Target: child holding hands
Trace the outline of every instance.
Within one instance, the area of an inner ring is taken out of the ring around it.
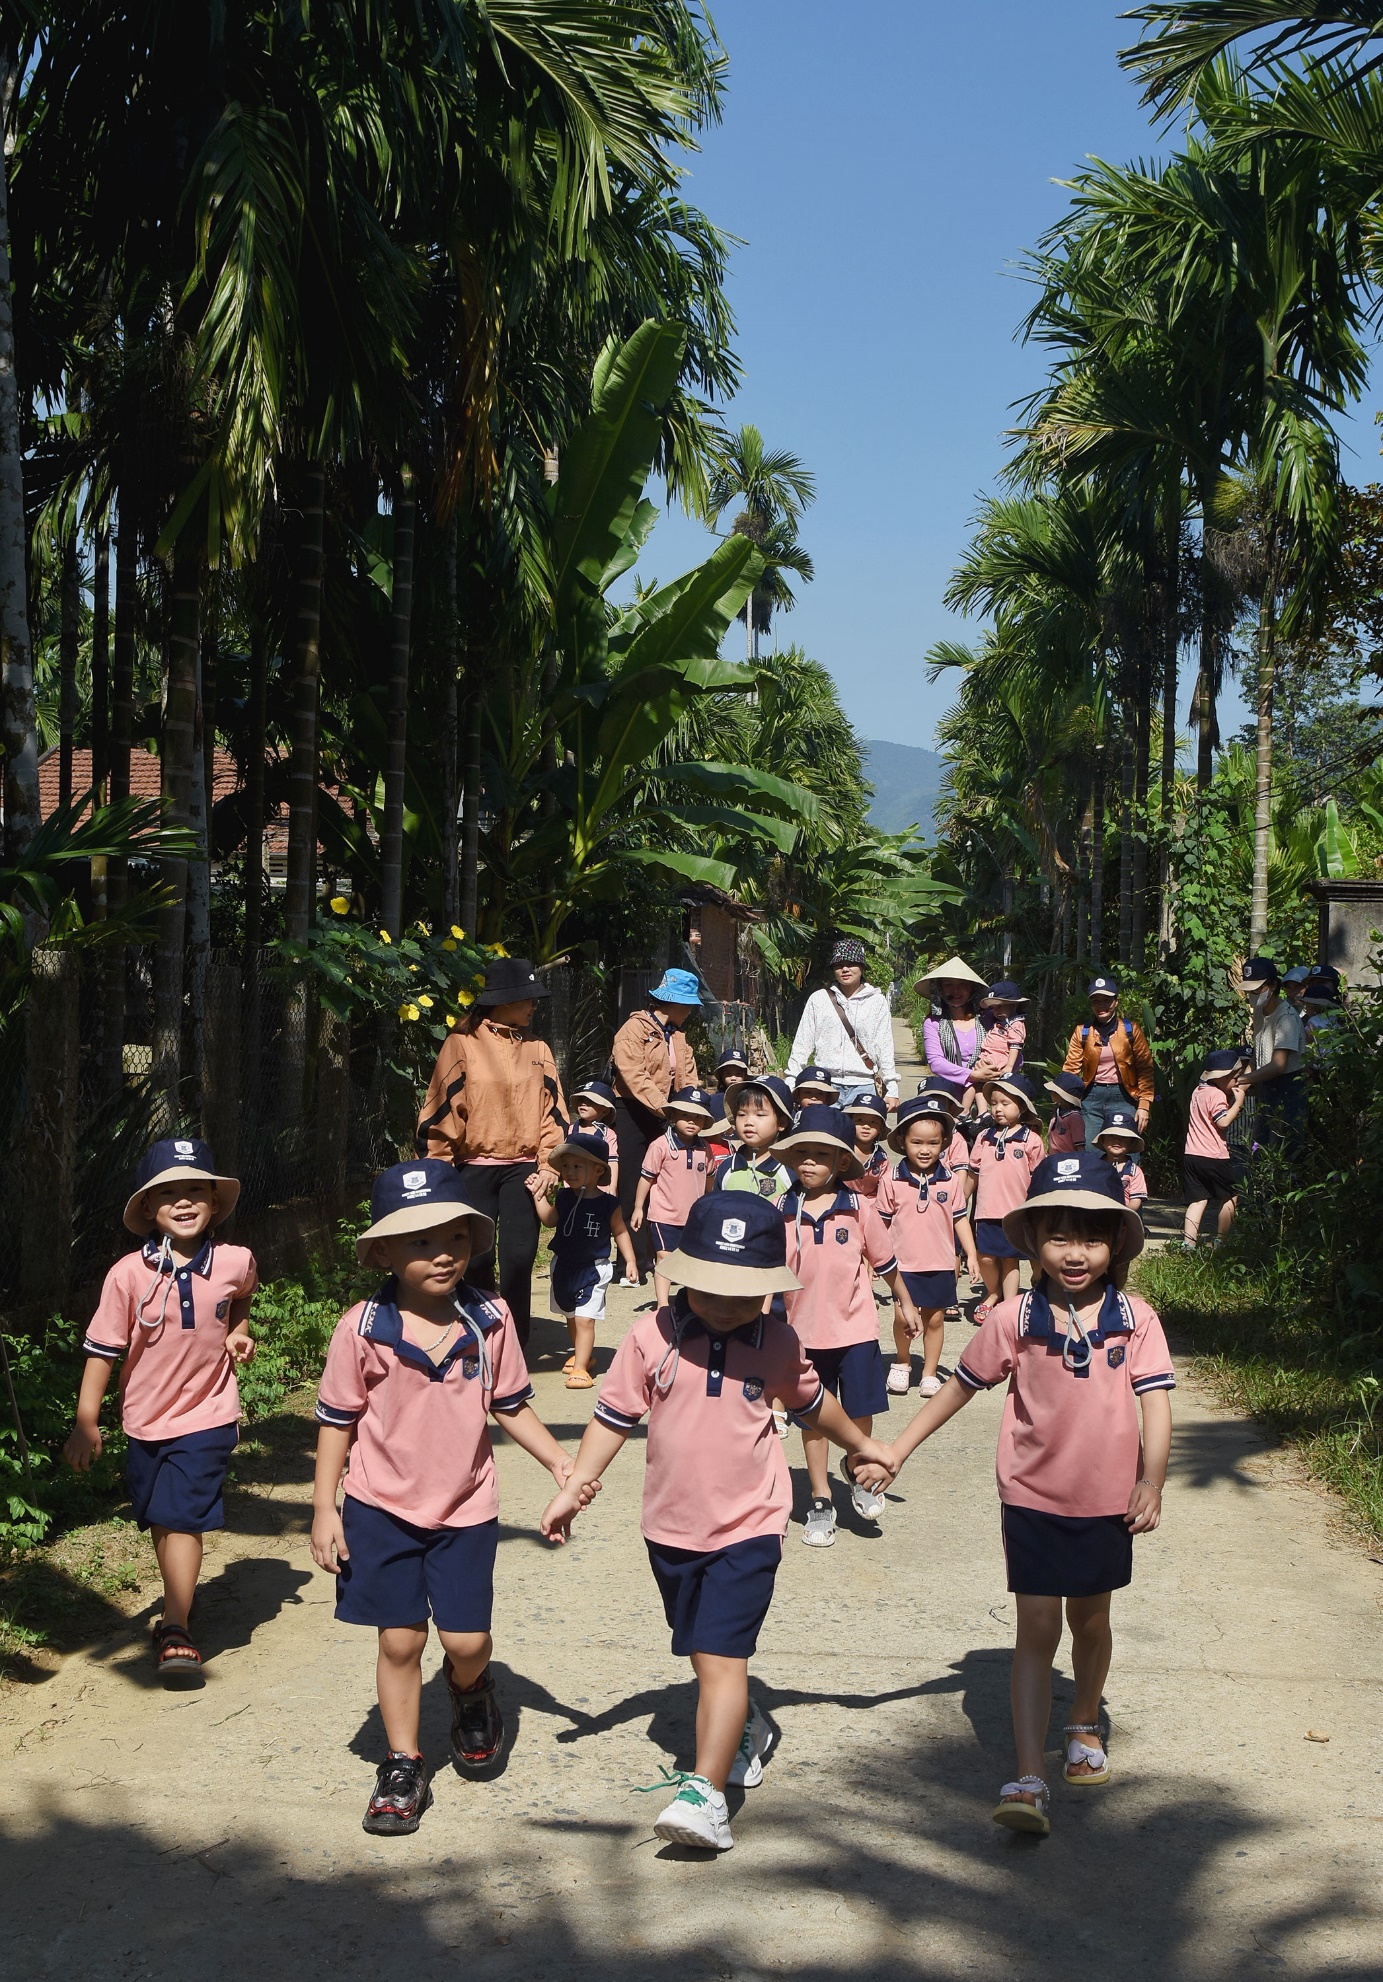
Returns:
[[[158,1140],[139,1161],[123,1224],[144,1242],[110,1269],[84,1342],[85,1363],[74,1426],[63,1450],[66,1462],[87,1471],[103,1450],[98,1416],[112,1366],[123,1359],[120,1387],[121,1421],[128,1436],[127,1485],[138,1526],[150,1530],[163,1582],[162,1614],[152,1631],[159,1676],[166,1684],[199,1683],[201,1659],[187,1628],[203,1557],[203,1534],[224,1527],[223,1487],[237,1441],[240,1404],[235,1368],[251,1361],[256,1348],[248,1329],[250,1299],[258,1284],[254,1256],[245,1248],[218,1243],[211,1234],[233,1212],[241,1189],[237,1180],[217,1175],[212,1150],[196,1137]]]
[[[1011,1687],[1018,1771],[1002,1788],[993,1819],[1007,1828],[1047,1836],[1051,1793],[1044,1774],[1054,1658],[1061,1638],[1063,1601],[1071,1632],[1076,1702],[1066,1734],[1063,1780],[1076,1789],[1107,1783],[1111,1774],[1097,1718],[1111,1659],[1110,1595],[1132,1580],[1133,1537],[1158,1527],[1170,1446],[1173,1367],[1158,1317],[1144,1301],[1116,1290],[1112,1267],[1142,1250],[1143,1229],[1107,1159],[1092,1152],[1046,1158],[1033,1175],[1029,1198],[1003,1218],[1010,1240],[1034,1262],[1034,1286],[993,1308],[940,1394],[925,1403],[889,1450],[887,1465],[857,1464],[862,1479],[883,1485],[913,1451],[983,1390],[1006,1380],[1007,1395],[999,1434],[997,1472],[1009,1589],[1016,1597],[1017,1633]]]
[[[377,1691],[388,1746],[362,1825],[369,1834],[398,1835],[415,1832],[433,1799],[428,1768],[418,1746],[422,1663],[430,1612],[446,1655],[444,1668],[452,1709],[451,1755],[462,1774],[481,1777],[500,1757],[505,1729],[490,1670],[494,1567],[498,1536],[498,1494],[486,1416],[497,1416],[510,1436],[562,1485],[572,1464],[531,1407],[532,1388],[511,1313],[502,1299],[465,1284],[466,1268],[491,1242],[494,1222],[466,1201],[463,1176],[441,1159],[422,1159],[380,1172],[371,1193],[371,1224],[356,1242],[357,1259],[386,1274],[377,1295],[348,1309],[333,1332],[317,1400],[319,1426],[311,1538],[312,1559],[338,1579],[337,1619],[377,1629]],[[345,1492],[338,1512],[337,1493],[345,1471]]]
[[[928,1399],[942,1388],[938,1370],[944,1339],[945,1314],[957,1300],[956,1252],[959,1245],[973,1277],[978,1277],[978,1264],[970,1225],[964,1173],[951,1170],[944,1156],[953,1131],[948,1110],[939,1097],[919,1096],[902,1104],[887,1143],[902,1158],[884,1177],[875,1203],[893,1242],[901,1278],[921,1319],[925,1363],[918,1393]],[[911,1336],[900,1313],[894,1323],[895,1359],[887,1374],[889,1393],[905,1395],[911,1382]]]
[[[541,1516],[542,1532],[561,1543],[631,1433],[648,1416],[642,1529],[677,1656],[689,1656],[698,1684],[695,1767],[654,1823],[655,1834],[667,1841],[721,1852],[733,1847],[724,1792],[728,1783],[752,1788],[760,1782],[771,1731],[748,1697],[748,1666],[771,1601],[792,1499],[787,1465],[770,1416],[769,1397],[780,1395],[798,1416],[858,1458],[874,1457],[882,1476],[888,1471],[884,1451],[854,1426],[813,1369],[791,1327],[764,1310],[768,1298],[799,1286],[786,1264],[786,1231],[776,1206],[755,1194],[715,1191],[695,1203],[665,1269],[680,1289],[669,1306],[635,1321],[615,1355],[568,1481]]]
[[[1006,1214],[1024,1201],[1032,1175],[1045,1156],[1033,1088],[1021,1074],[995,1079],[990,1088],[991,1124],[974,1141],[970,1154],[975,1183],[972,1210],[979,1265],[987,1296],[975,1312],[975,1323],[982,1323],[996,1300],[1012,1298],[1019,1290],[1020,1254],[1006,1236],[1003,1221]]]
[[[624,1284],[637,1287],[640,1280],[633,1245],[617,1199],[609,1190],[610,1163],[603,1134],[574,1130],[547,1161],[561,1182],[553,1196],[536,1199],[539,1220],[552,1231],[551,1298],[566,1322],[573,1347],[563,1371],[568,1389],[588,1389],[594,1384],[591,1368],[597,1322],[604,1320],[607,1288],[614,1275],[609,1252],[612,1237],[624,1267]]]

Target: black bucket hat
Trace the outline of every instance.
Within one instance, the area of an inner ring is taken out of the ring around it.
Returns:
[[[578,1156],[595,1162],[603,1166],[603,1181],[608,1181],[610,1173],[609,1147],[603,1134],[598,1130],[585,1130],[577,1129],[569,1132],[563,1143],[556,1148],[547,1159],[549,1167],[556,1170],[558,1161],[565,1156]]]
[[[538,980],[532,961],[519,957],[505,957],[492,959],[486,970],[483,990],[476,994],[475,1003],[483,1008],[549,997],[549,989]]]

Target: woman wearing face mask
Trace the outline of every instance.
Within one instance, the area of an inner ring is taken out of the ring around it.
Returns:
[[[1254,1068],[1241,1077],[1241,1084],[1255,1097],[1254,1139],[1261,1147],[1279,1146],[1290,1156],[1295,1154],[1305,1113],[1304,1062],[1305,1034],[1302,1018],[1282,993],[1278,967],[1267,957],[1253,957],[1246,962],[1240,976],[1239,990],[1249,1003]]]

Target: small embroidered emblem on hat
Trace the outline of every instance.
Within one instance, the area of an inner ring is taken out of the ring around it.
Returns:
[[[744,1219],[726,1219],[722,1227],[721,1236],[721,1242],[727,1245],[737,1245],[744,1240],[746,1225]]]
[[[177,1156],[184,1160],[192,1158],[195,1153],[195,1147],[192,1141],[179,1139],[174,1141],[174,1149]]]
[[[402,1184],[405,1189],[412,1191],[423,1189],[427,1184],[427,1175],[425,1171],[419,1170],[405,1172],[402,1179]]]
[[[1057,1174],[1063,1177],[1076,1176],[1080,1174],[1080,1161],[1075,1158],[1064,1158],[1058,1161]]]

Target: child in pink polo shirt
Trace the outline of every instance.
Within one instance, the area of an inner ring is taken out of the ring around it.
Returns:
[[[996,1460],[1009,1590],[1016,1596],[1017,1630],[1011,1695],[1019,1772],[1002,1787],[993,1819],[1008,1828],[1046,1836],[1050,1829],[1050,1792],[1043,1774],[1055,1655],[1061,1638],[1063,1601],[1071,1630],[1075,1696],[1072,1721],[1065,1727],[1064,1781],[1076,1789],[1108,1782],[1110,1772],[1098,1721],[1111,1655],[1111,1593],[1132,1580],[1132,1537],[1157,1528],[1170,1447],[1172,1363],[1158,1318],[1145,1302],[1115,1289],[1110,1267],[1142,1249],[1142,1223],[1124,1203],[1121,1184],[1102,1154],[1049,1156],[1033,1175],[1031,1194],[1003,1220],[1010,1240],[1034,1261],[1033,1289],[994,1308],[939,1395],[925,1403],[888,1452],[891,1471],[983,1389],[1008,1383]],[[861,1462],[860,1475],[884,1483],[890,1471]]]
[[[210,1233],[235,1210],[239,1181],[217,1175],[211,1148],[194,1137],[156,1141],[140,1160],[123,1223],[144,1242],[110,1269],[84,1342],[85,1363],[74,1426],[63,1451],[68,1464],[85,1471],[101,1453],[100,1409],[111,1367],[124,1358],[120,1384],[121,1421],[128,1438],[126,1481],[138,1525],[151,1532],[163,1584],[162,1614],[152,1633],[160,1677],[166,1684],[200,1683],[201,1657],[188,1633],[189,1615],[203,1559],[203,1533],[224,1527],[223,1487],[238,1435],[240,1403],[234,1368],[251,1360],[256,1347],[248,1329],[250,1299],[258,1283],[254,1258],[246,1248],[217,1243]]]
[[[678,1089],[662,1107],[670,1127],[645,1149],[629,1229],[638,1233],[647,1216],[657,1256],[676,1249],[691,1206],[705,1193],[710,1162],[702,1131],[714,1121],[707,1095],[697,1087]],[[669,1282],[659,1267],[654,1270],[656,1306],[665,1306],[670,1294]]]
[[[1121,1183],[1126,1205],[1140,1215],[1147,1194],[1147,1182],[1138,1158],[1144,1146],[1144,1139],[1138,1130],[1136,1117],[1132,1110],[1117,1110],[1110,1113],[1095,1139],[1095,1143],[1109,1161]],[[1115,1267],[1115,1284],[1122,1289],[1126,1283],[1130,1261],[1126,1255]]]
[[[1049,1121],[1046,1140],[1049,1154],[1072,1154],[1084,1149],[1086,1141],[1085,1123],[1082,1108],[1086,1086],[1078,1074],[1062,1072],[1044,1082],[1047,1093],[1053,1096],[1055,1105]]]
[[[922,1095],[902,1104],[887,1144],[903,1159],[884,1177],[875,1204],[890,1233],[902,1279],[921,1318],[924,1362],[918,1393],[926,1399],[941,1389],[938,1369],[944,1341],[945,1313],[956,1305],[956,1253],[959,1246],[975,1276],[979,1274],[968,1210],[964,1170],[957,1175],[944,1160],[944,1148],[952,1133],[949,1115],[939,1098]],[[895,1359],[887,1372],[889,1394],[905,1395],[911,1383],[911,1337],[900,1314],[894,1322]]]
[[[791,1133],[776,1144],[776,1152],[794,1173],[795,1183],[781,1204],[787,1228],[787,1260],[801,1287],[786,1297],[786,1314],[823,1382],[858,1429],[869,1436],[875,1415],[890,1408],[872,1282],[876,1273],[889,1285],[901,1323],[910,1338],[920,1333],[921,1319],[898,1269],[893,1242],[874,1202],[846,1186],[859,1174],[851,1119],[834,1106],[810,1105],[802,1110]],[[802,1434],[811,1495],[801,1540],[810,1547],[833,1546],[837,1519],[830,1495],[828,1439],[822,1430],[804,1425]],[[882,1493],[864,1489],[850,1477],[848,1456],[842,1461],[855,1513],[862,1521],[877,1522],[887,1506]]]
[[[415,1832],[433,1796],[418,1740],[422,1661],[430,1612],[446,1654],[444,1666],[452,1707],[452,1756],[460,1773],[481,1778],[499,1765],[505,1730],[490,1671],[494,1565],[498,1535],[498,1494],[486,1417],[501,1417],[508,1435],[563,1484],[572,1465],[530,1404],[532,1389],[511,1313],[503,1301],[463,1283],[466,1266],[490,1245],[494,1223],[466,1201],[462,1175],[441,1159],[420,1159],[380,1172],[371,1193],[371,1226],[356,1242],[358,1260],[387,1274],[376,1296],[347,1310],[333,1332],[317,1400],[319,1426],[311,1538],[312,1559],[338,1579],[337,1618],[377,1629],[377,1695],[388,1746],[362,1826],[373,1835]],[[347,1478],[339,1512],[336,1498],[344,1470]]]
[[[1203,1216],[1209,1207],[1218,1237],[1225,1237],[1233,1224],[1242,1169],[1223,1132],[1240,1116],[1248,1093],[1239,1078],[1250,1063],[1241,1049],[1224,1049],[1209,1054],[1190,1102],[1183,1163],[1183,1180],[1187,1203],[1184,1224],[1183,1249],[1196,1250]]]
[[[749,1191],[714,1191],[693,1206],[667,1271],[682,1289],[668,1307],[634,1321],[602,1383],[594,1418],[585,1431],[572,1476],[541,1516],[542,1532],[560,1542],[597,1491],[600,1477],[647,1414],[642,1530],[677,1656],[689,1656],[698,1684],[695,1767],[654,1823],[655,1834],[669,1842],[724,1852],[733,1845],[724,1793],[727,1784],[754,1787],[761,1781],[771,1732],[748,1693],[748,1665],[771,1600],[792,1500],[788,1468],[768,1408],[774,1394],[853,1455],[881,1457],[881,1449],[853,1426],[805,1356],[793,1328],[764,1310],[768,1298],[799,1285],[786,1263],[786,1229],[774,1204]]]
[[[977,1324],[983,1322],[995,1300],[1012,1298],[1019,1291],[1020,1255],[1004,1234],[1003,1218],[1025,1199],[1032,1174],[1045,1157],[1034,1091],[1023,1075],[1012,1075],[995,1081],[990,1088],[991,1126],[978,1136],[970,1153],[976,1180],[972,1211],[980,1271],[988,1293],[973,1317]]]
[[[1026,1022],[1021,1010],[1029,1001],[1023,997],[1017,984],[1009,980],[1002,980],[992,985],[980,1004],[981,1020],[984,1030],[980,1054],[969,1076],[972,1086],[984,1091],[991,1080],[1016,1073],[1020,1064],[1026,1036]]]
[[[854,1180],[857,1193],[863,1197],[876,1198],[882,1182],[891,1167],[886,1140],[889,1126],[887,1104],[882,1096],[868,1093],[841,1110],[854,1125],[855,1152],[862,1169]]]

